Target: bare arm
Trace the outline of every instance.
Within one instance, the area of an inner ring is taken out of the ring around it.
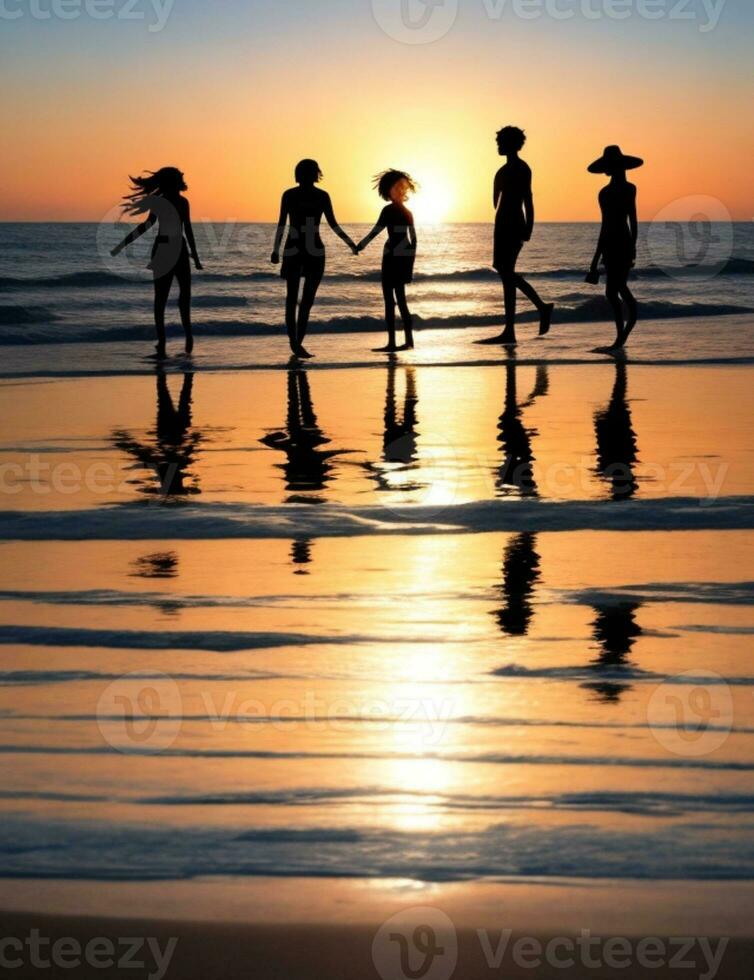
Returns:
[[[499,170],[496,174],[493,185],[493,206],[495,211],[497,211],[502,193],[502,170]]]
[[[190,215],[190,207],[188,201],[186,201],[184,219],[184,229],[191,256],[197,269],[201,270],[202,266],[197,253],[196,245]]]
[[[328,194],[326,200],[324,211],[324,215],[328,224],[335,234],[356,254],[357,248],[350,236],[340,227],[335,217],[331,200]]]
[[[382,216],[381,215],[377,222],[373,228],[362,240],[356,247],[359,252],[365,249],[386,227],[382,220]]]
[[[591,268],[593,272],[597,271],[601,259],[603,254],[603,230],[601,230],[596,249],[594,257],[592,261]]]
[[[271,261],[274,265],[280,263],[280,249],[288,220],[289,214],[286,194],[282,194],[281,205],[279,218],[275,236]]]
[[[526,173],[523,195],[523,203],[525,215],[525,240],[529,241],[532,236],[535,218],[531,172]]]
[[[121,252],[124,248],[131,244],[143,235],[148,229],[154,225],[157,219],[155,213],[150,213],[147,219],[141,223],[126,236],[121,243],[120,243],[111,250],[111,255],[115,256]]]
[[[636,190],[634,187],[632,191],[628,214],[628,219],[633,245],[633,249],[634,263],[636,258],[636,250],[638,239],[638,222],[636,198]]]

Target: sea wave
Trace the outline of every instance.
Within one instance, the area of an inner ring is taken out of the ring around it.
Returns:
[[[407,644],[417,643],[439,645],[448,641],[440,634],[421,637],[389,634],[334,634],[221,631],[143,631],[92,629],[15,625],[1,625],[0,630],[0,646],[13,645],[28,645],[49,647],[98,648],[133,650],[168,651],[180,650],[225,653],[282,648],[296,646],[350,646],[399,640]]]
[[[580,823],[509,821],[483,826],[410,830],[390,826],[352,827],[347,825],[294,827],[204,826],[128,823],[7,815],[0,830],[1,877],[126,881],[191,879],[212,876],[246,876],[396,879],[445,882],[498,878],[541,879],[754,880],[754,844],[746,826],[736,826],[734,809],[731,822],[717,814],[713,831],[705,820],[646,822],[641,814],[618,824],[597,813]]]
[[[41,308],[0,306],[0,346],[51,344],[124,342],[153,340],[155,330],[151,324],[132,325],[84,324],[71,323],[48,325],[61,318]],[[744,315],[754,313],[754,307],[720,303],[682,303],[651,301],[640,304],[642,320],[657,320]],[[205,337],[234,337],[279,336],[283,330],[283,323],[240,319],[211,319],[194,323],[194,335]],[[599,296],[568,306],[560,306],[556,312],[554,322],[560,325],[600,322],[613,319],[605,297]],[[500,314],[456,314],[448,316],[415,317],[416,329],[458,329],[500,326]],[[347,334],[384,332],[384,318],[365,315],[316,319],[316,330],[323,334]],[[219,308],[246,306],[243,298],[214,298],[198,304],[205,309],[215,305]],[[537,322],[538,314],[534,311],[524,311],[518,319],[523,323]]]
[[[146,267],[142,273],[125,276],[106,270],[85,270],[56,276],[36,277],[0,277],[0,290],[27,289],[105,288],[115,286],[141,285],[152,277]],[[741,257],[733,257],[716,265],[648,265],[634,270],[635,278],[708,278],[715,275],[734,276],[754,276],[754,260]],[[499,281],[499,275],[492,267],[482,266],[472,268],[430,272],[417,272],[413,278],[418,282],[456,282]],[[273,269],[266,271],[216,273],[211,271],[204,271],[199,280],[203,282],[225,283],[272,282],[280,279],[280,272]],[[523,266],[521,271],[529,277],[558,279],[573,278],[583,281],[585,270],[584,266],[556,267],[548,269],[528,269]],[[362,272],[328,274],[328,282],[379,282],[380,270]]]
[[[529,532],[599,530],[626,531],[718,530],[754,529],[754,496],[731,496],[712,501],[702,498],[677,498],[645,499],[615,502],[603,501],[486,500],[448,506],[440,509],[427,505],[345,507],[328,503],[315,508],[302,504],[278,505],[195,503],[172,507],[155,507],[133,502],[99,509],[54,511],[0,511],[0,541],[281,539],[349,537],[386,534],[407,535],[495,532]]]

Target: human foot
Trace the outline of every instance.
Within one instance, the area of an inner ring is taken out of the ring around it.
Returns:
[[[298,357],[305,359],[309,359],[315,356],[306,350],[303,346],[299,346],[295,352]]]
[[[490,338],[484,338],[473,342],[479,345],[499,345],[503,343],[507,343],[508,339],[506,338],[505,334],[501,334]]]
[[[548,334],[551,326],[551,321],[554,310],[554,304],[546,304],[543,308],[540,315],[540,324],[539,337],[543,337]]]
[[[617,341],[613,345],[600,347],[593,349],[592,353],[606,354],[611,355],[616,354],[623,350],[623,344]]]
[[[382,347],[372,349],[373,352],[384,353],[392,353],[396,352],[401,349],[394,344],[388,344]]]

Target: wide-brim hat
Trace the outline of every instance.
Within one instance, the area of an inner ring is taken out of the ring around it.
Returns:
[[[623,154],[619,146],[615,145],[606,147],[602,157],[592,163],[588,168],[589,173],[602,174],[608,174],[616,170],[632,170],[641,167],[644,163],[643,159],[636,157]]]

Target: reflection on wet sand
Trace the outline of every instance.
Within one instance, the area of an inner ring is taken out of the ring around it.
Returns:
[[[498,427],[498,442],[503,452],[503,461],[499,469],[496,480],[498,495],[507,496],[513,493],[523,496],[539,496],[533,471],[534,456],[531,444],[532,437],[537,435],[537,430],[525,428],[522,419],[523,411],[541,397],[546,396],[549,390],[549,378],[546,364],[538,367],[535,385],[530,395],[523,403],[519,404],[517,396],[517,367],[514,361],[506,363],[506,388],[504,409],[500,417]]]
[[[638,490],[639,484],[633,469],[638,461],[637,438],[632,426],[632,419],[627,396],[627,366],[624,360],[618,359],[615,365],[616,374],[611,399],[607,407],[595,414],[594,423],[597,442],[597,474],[610,486],[610,493],[613,500],[631,499]]]
[[[150,479],[138,477],[132,481],[139,493],[151,496],[159,495],[167,499],[198,495],[200,491],[197,477],[192,471],[197,459],[197,451],[204,438],[192,426],[193,373],[184,373],[179,401],[176,408],[164,371],[158,371],[156,378],[157,391],[156,428],[148,434],[151,438],[149,442],[140,442],[126,430],[116,430],[112,436],[113,446],[137,460],[137,467],[149,470],[157,479],[156,483]]]
[[[169,552],[161,552],[148,554],[137,559],[132,564],[132,577],[151,579],[170,579],[178,577],[178,567],[179,561],[178,556],[174,551]]]
[[[540,569],[540,557],[535,549],[537,538],[535,533],[523,533],[514,536],[504,551],[502,570],[503,574],[502,583],[499,588],[505,603],[493,613],[502,632],[509,636],[527,636],[533,615],[533,606],[532,602],[536,587],[541,578]]]
[[[604,674],[604,679],[589,683],[584,686],[595,692],[597,699],[605,703],[617,703],[631,687],[620,678],[621,672],[631,669],[630,655],[637,639],[644,632],[636,619],[636,614],[643,604],[639,602],[623,602],[615,604],[594,605],[596,616],[592,624],[593,636],[600,648],[600,655],[590,665],[597,675]]]
[[[287,413],[285,430],[272,430],[260,440],[265,445],[286,454],[286,462],[277,466],[283,471],[286,489],[291,494],[286,501],[290,503],[323,503],[324,499],[316,495],[328,487],[334,476],[334,468],[331,461],[346,450],[321,450],[322,446],[329,445],[331,440],[327,438],[319,427],[312,400],[308,376],[302,368],[288,370],[287,385]]]
[[[396,491],[409,492],[423,489],[425,485],[411,478],[410,474],[419,468],[417,441],[417,417],[418,399],[415,367],[403,365],[401,373],[405,379],[403,403],[399,412],[398,391],[398,363],[396,357],[391,357],[388,364],[381,460],[376,463],[367,463],[366,468],[376,485],[377,490],[384,492]]]
[[[286,503],[322,504],[326,499],[319,494],[328,488],[335,476],[332,459],[350,450],[321,449],[331,442],[319,426],[312,399],[308,375],[302,368],[288,369],[287,386],[286,430],[272,430],[260,440],[267,447],[284,452],[287,462],[276,465],[283,473],[285,487],[289,494]],[[309,575],[308,567],[312,561],[312,538],[297,538],[292,541],[290,560],[298,575]]]
[[[312,551],[313,539],[309,538],[301,538],[293,540],[291,548],[291,562],[295,568],[294,574],[299,575],[306,575],[311,574],[306,566],[312,564]]]
[[[538,491],[533,471],[534,455],[530,439],[537,434],[535,430],[526,428],[522,421],[523,412],[539,398],[546,396],[549,390],[549,378],[546,364],[538,366],[535,384],[528,398],[522,403],[518,403],[515,361],[506,363],[506,385],[505,406],[498,425],[498,441],[503,451],[503,462],[497,474],[496,485],[498,493],[504,496],[516,490],[523,496],[538,496]],[[526,636],[533,616],[532,598],[540,576],[540,559],[536,549],[537,534],[523,533],[513,537],[504,550],[502,566],[503,577],[500,589],[505,603],[493,613],[502,632],[510,636]]]

